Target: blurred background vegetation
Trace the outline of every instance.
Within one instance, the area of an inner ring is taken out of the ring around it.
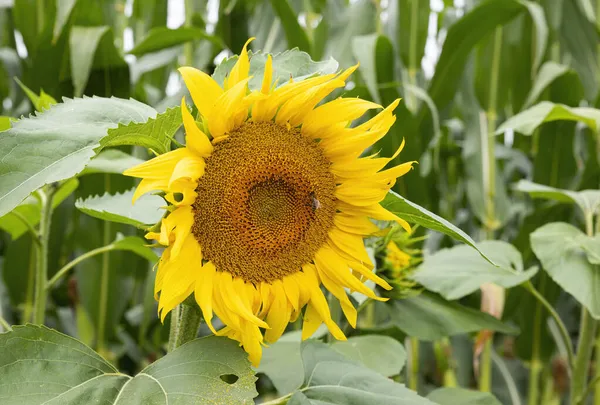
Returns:
[[[600,53],[600,0],[221,0],[0,0],[0,117],[19,117],[43,108],[64,97],[94,96],[135,98],[162,112],[178,104],[185,92],[175,68],[189,64],[210,73],[221,60],[239,51],[249,37],[256,37],[250,48],[275,53],[297,46],[316,60],[335,59],[343,69],[359,62],[360,66],[343,93],[387,104],[402,97],[393,131],[377,146],[383,155],[391,156],[404,138],[407,146],[398,159],[420,161],[415,171],[397,181],[395,191],[454,223],[477,240],[498,239],[512,243],[522,255],[525,268],[538,263],[530,248],[529,233],[549,221],[569,221],[581,227],[584,219],[572,207],[545,201],[533,201],[512,186],[521,179],[568,190],[597,189],[600,182],[600,143],[597,135],[581,123],[553,121],[524,134],[507,130],[494,137],[497,128],[509,118],[543,100],[574,106],[599,107]],[[158,321],[153,296],[153,264],[129,252],[114,252],[78,263],[73,276],[52,290],[49,325],[83,340],[132,373],[160,355],[169,330]],[[455,371],[460,386],[476,386],[473,356],[473,339],[467,334],[490,326],[467,317],[465,310],[481,307],[481,292],[475,292],[455,303],[428,294],[420,301],[431,313],[418,326],[419,314],[410,323],[397,318],[416,309],[398,299],[391,321],[379,322],[375,312],[356,333],[376,330],[403,340],[406,335],[422,339],[417,386],[422,392],[445,383],[447,369]],[[564,357],[556,347],[542,307],[522,289],[508,290],[502,320],[522,330],[518,336],[497,334],[493,340],[493,389],[502,403],[517,404],[516,398],[526,398],[533,367],[541,382],[540,404],[553,404],[567,388]],[[52,218],[50,276],[74,257],[114,240],[117,234],[136,235],[133,227],[100,221],[77,210],[73,201],[86,196],[127,191],[135,182],[117,173],[100,173],[88,170],[67,185]],[[31,318],[35,251],[26,227],[10,214],[0,219],[0,310],[9,323],[23,323]],[[533,281],[542,294],[557,307],[574,340],[578,337],[578,303],[541,272]],[[450,239],[432,233],[416,247],[430,253],[453,244]],[[146,151],[139,147],[124,149],[134,159],[146,159]],[[39,204],[30,200],[27,215],[34,223]],[[455,323],[451,329],[439,319],[446,316]],[[262,379],[262,391],[269,391],[269,381]]]

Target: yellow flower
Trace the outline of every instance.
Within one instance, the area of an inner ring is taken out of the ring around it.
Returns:
[[[332,318],[321,284],[337,298],[350,325],[355,327],[357,314],[345,288],[385,301],[362,283],[370,279],[383,288],[392,289],[389,284],[373,273],[373,266],[364,247],[363,237],[379,230],[368,218],[396,221],[408,230],[410,225],[379,205],[396,179],[412,169],[412,162],[383,170],[393,158],[359,157],[364,150],[383,137],[395,121],[393,113],[397,101],[363,124],[352,128],[349,124],[369,110],[382,108],[375,103],[355,98],[341,98],[319,105],[334,89],[342,88],[355,67],[338,74],[330,74],[284,84],[275,88],[272,82],[272,60],[268,55],[261,90],[253,92],[248,91],[249,61],[246,44],[222,89],[209,75],[189,66],[179,69],[202,118],[197,123],[182,99],[181,107],[187,146],[167,153],[126,171],[126,175],[142,178],[133,199],[153,190],[164,190],[166,200],[172,205],[158,232],[146,234],[166,247],[159,264],[155,285],[161,319],[193,293],[207,324],[215,334],[227,336],[240,342],[254,366],[260,362],[263,344],[277,341],[288,324],[299,317],[303,309],[303,338],[309,338],[323,322],[338,340],[346,337]],[[218,331],[212,325],[214,314],[227,326]]]
[[[392,268],[395,272],[399,272],[407,267],[411,265],[411,256],[402,250],[391,240],[387,245],[386,255],[386,259]]]

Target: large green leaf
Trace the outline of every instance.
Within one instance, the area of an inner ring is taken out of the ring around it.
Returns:
[[[282,23],[287,41],[288,48],[297,47],[304,52],[310,52],[311,48],[311,43],[306,33],[298,21],[298,17],[288,0],[271,0],[270,3]]]
[[[334,59],[330,59],[323,61],[313,61],[308,53],[295,49],[272,55],[273,67],[272,82],[280,85],[289,81],[290,77],[297,81],[316,75],[326,74],[335,72],[338,68],[338,64]],[[251,53],[250,67],[250,71],[249,75],[252,77],[249,83],[250,89],[259,89],[262,83],[267,56],[264,52]],[[214,71],[213,77],[218,83],[222,85],[226,76],[227,76],[237,60],[237,55],[223,61]]]
[[[155,110],[148,106],[133,100],[95,97],[71,100],[65,98],[65,102],[54,106],[49,110],[13,123],[13,127],[0,134],[0,159],[2,166],[0,189],[0,217],[15,207],[32,192],[46,184],[69,178],[80,172],[94,155],[94,150],[110,128],[114,128],[120,123],[143,122],[156,114]]]
[[[116,250],[122,250],[131,252],[136,254],[140,256],[153,263],[156,263],[158,260],[158,256],[147,245],[147,241],[139,237],[134,236],[130,236],[124,237],[119,233],[116,240],[112,244]]]
[[[385,307],[388,313],[389,319],[387,324],[383,323],[382,327],[394,326],[411,336],[424,340],[431,341],[446,337],[488,329],[510,334],[518,333],[517,329],[502,322],[490,315],[471,308],[466,307],[455,302],[449,302],[434,294],[425,292],[417,296],[399,300],[395,300],[386,304],[377,304],[380,308]]]
[[[544,225],[531,234],[531,243],[533,251],[540,260],[543,267],[556,283],[588,309],[594,318],[600,319],[600,297],[598,293],[600,289],[600,270],[597,265],[590,263],[590,258],[595,262],[600,253],[600,244],[570,224],[557,222]]]
[[[406,361],[406,352],[402,344],[390,337],[378,335],[363,335],[361,336],[351,337],[346,341],[337,341],[333,343],[331,347],[336,351],[341,353],[348,358],[356,361],[386,377],[391,377],[400,374],[401,371]]]
[[[569,203],[575,203],[580,207],[584,214],[596,214],[600,209],[600,190],[588,190],[576,191],[560,189],[539,184],[534,183],[527,180],[520,180],[515,186],[516,190],[528,193],[532,198],[540,198]]]
[[[478,290],[482,284],[493,283],[506,288],[510,288],[520,284],[534,276],[537,271],[535,267],[526,271],[523,270],[523,264],[521,255],[518,250],[508,243],[501,241],[484,241],[476,244],[477,248],[485,254],[499,266],[492,265],[473,249],[464,245],[438,251],[432,255],[426,257],[412,277],[427,289],[438,293],[448,300],[454,300],[459,299]]]
[[[101,152],[90,161],[79,175],[83,175],[97,173],[106,173],[121,174],[128,169],[144,162],[143,160],[116,149],[109,149]]]
[[[447,387],[443,388],[439,388],[430,393],[427,398],[439,405],[502,405],[493,395],[489,393],[469,390],[461,388],[454,388]]]
[[[70,47],[70,59],[72,80],[74,88],[74,93],[77,97],[82,95],[89,79],[96,55],[102,50],[102,56],[97,64],[105,68],[111,65],[125,65],[125,62],[114,47],[114,42],[112,30],[109,26],[86,27],[80,26],[72,26],[70,33],[69,41]]]
[[[123,193],[119,193],[112,195],[107,192],[101,196],[92,196],[85,199],[79,199],[75,202],[75,206],[83,212],[91,216],[104,220],[132,225],[144,229],[158,222],[164,214],[163,207],[167,205],[162,197],[149,194],[141,197],[132,205],[132,198],[135,190],[131,189]]]
[[[406,199],[393,191],[390,191],[381,204],[385,208],[399,217],[407,221],[427,228],[436,231],[443,233],[457,240],[462,241],[478,251],[485,259],[494,264],[485,254],[478,249],[473,239],[464,232],[446,220],[418,205]]]
[[[147,122],[141,123],[132,122],[128,124],[120,125],[116,128],[112,128],[108,130],[108,135],[100,141],[101,148],[125,145],[134,145],[143,146],[152,150],[159,154],[169,152],[172,139],[175,133],[182,123],[182,119],[180,107],[174,107],[147,120]]]
[[[565,105],[545,101],[536,105],[513,116],[507,120],[497,129],[496,134],[504,133],[506,130],[511,129],[517,132],[527,135],[531,135],[535,129],[544,123],[561,120],[582,122],[594,131],[597,132],[600,127],[600,110],[587,107],[569,107]]]
[[[421,397],[401,384],[395,382],[381,375],[350,360],[330,348],[325,344],[315,340],[308,340],[302,344],[301,354],[304,367],[304,375],[305,385],[300,392],[296,392],[289,400],[288,405],[301,405],[305,404],[320,405],[359,405],[366,404],[389,405],[435,405],[430,401]]]
[[[536,77],[530,92],[522,108],[527,108],[537,101],[547,87],[559,77],[569,73],[575,73],[568,66],[562,65],[552,61],[546,61],[541,67]]]
[[[13,210],[0,218],[0,228],[8,232],[13,240],[18,238],[27,231],[27,225],[22,221],[25,220],[34,227],[39,223],[41,214],[41,204],[39,200],[33,196],[29,196]],[[53,196],[52,205],[54,209],[63,201],[75,191],[79,184],[79,182],[75,177],[65,182],[61,185]]]
[[[246,355],[236,342],[226,338],[212,337],[195,340],[184,345],[146,368],[134,377],[123,374],[91,349],[73,338],[42,326],[16,326],[13,332],[0,334],[0,398],[5,405],[76,405],[94,403],[122,405],[155,405],[208,403],[217,399],[223,403],[238,404],[252,404],[256,393],[254,385],[255,379]]]
[[[191,41],[201,39],[207,39],[212,41],[218,45],[221,45],[220,40],[216,37],[210,35],[200,28],[190,27],[183,27],[172,29],[165,27],[154,27],[147,34],[129,53],[134,55],[139,56],[158,51],[185,43]]]

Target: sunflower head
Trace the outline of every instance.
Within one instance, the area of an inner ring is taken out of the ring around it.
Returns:
[[[419,292],[419,288],[416,283],[411,278],[418,264],[422,261],[421,250],[414,248],[414,244],[423,240],[421,237],[413,237],[413,232],[408,232],[398,227],[394,227],[382,241],[379,251],[382,264],[382,271],[389,282],[394,288],[390,294],[396,298],[407,297]]]
[[[204,319],[213,332],[240,341],[255,366],[260,362],[263,343],[277,341],[289,323],[303,315],[303,338],[310,337],[323,322],[338,340],[346,337],[332,319],[322,286],[338,299],[350,325],[356,326],[356,310],[347,293],[347,289],[359,292],[373,299],[384,300],[362,282],[370,279],[385,290],[393,288],[375,273],[362,239],[378,231],[369,218],[397,222],[408,231],[410,225],[379,205],[396,180],[412,168],[412,162],[386,167],[400,153],[402,145],[392,157],[361,156],[364,151],[384,136],[395,121],[393,111],[398,101],[385,108],[375,103],[355,98],[339,98],[322,103],[334,90],[342,88],[356,66],[336,74],[323,75],[296,82],[292,80],[279,86],[273,84],[273,61],[268,55],[260,89],[251,91],[248,87],[250,64],[246,45],[222,86],[202,71],[187,66],[179,69],[199,114],[194,118],[183,99],[181,105],[186,145],[126,171],[126,175],[142,178],[133,199],[152,191],[163,191],[169,206],[169,213],[156,230],[145,235],[166,247],[157,269],[155,288],[161,320],[192,293],[203,313]],[[357,127],[350,124],[370,110],[381,111]],[[213,324],[215,314],[225,326],[218,331]]]

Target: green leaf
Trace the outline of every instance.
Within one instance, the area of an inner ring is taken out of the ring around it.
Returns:
[[[24,84],[16,77],[14,79],[32,102],[35,110],[39,112],[50,109],[51,105],[57,104],[56,100],[52,97],[44,92],[42,88],[39,96],[37,95]]]
[[[175,61],[178,56],[182,54],[182,47],[174,47],[147,54],[140,57],[130,64],[131,82],[133,83],[137,83],[142,74],[146,73],[167,65]]]
[[[288,1],[289,0],[271,0],[270,2],[273,9],[279,18],[283,26],[283,27],[287,41],[288,48],[297,47],[301,50],[309,53],[311,49],[311,43],[306,33],[299,23],[297,14],[293,9]]]
[[[68,20],[77,1],[78,0],[63,0],[56,3],[56,18],[54,22],[53,35],[53,42],[56,43],[63,31],[64,27]]]
[[[74,93],[77,97],[82,95],[88,81],[94,58],[102,37],[110,31],[110,26],[104,26],[92,27],[72,26],[70,33],[70,58],[72,81],[74,88]]]
[[[108,129],[108,135],[100,141],[101,148],[103,148],[126,145],[136,145],[148,148],[159,154],[167,153],[170,149],[171,140],[182,123],[182,119],[180,107],[174,107],[142,123],[131,122],[127,124],[120,125],[116,128]]]
[[[348,358],[360,363],[372,370],[386,377],[399,375],[406,361],[407,356],[403,345],[391,337],[379,335],[364,335],[360,336],[351,337],[346,341],[337,341],[333,343],[331,347],[336,351],[341,353]]]
[[[204,30],[193,27],[182,27],[174,29],[162,26],[152,28],[147,34],[129,53],[138,56],[158,51],[175,46],[183,44],[187,42],[202,39],[207,39],[219,46],[223,46],[218,38],[208,34]]]
[[[574,191],[555,188],[531,182],[527,180],[520,180],[515,186],[516,190],[528,193],[533,198],[539,198],[552,200],[560,202],[572,203],[576,203],[586,215],[593,215],[599,212],[600,208],[600,190],[590,190]]]
[[[416,337],[422,340],[431,341],[446,337],[488,329],[509,334],[517,334],[519,330],[504,323],[490,315],[454,302],[449,302],[434,293],[424,292],[417,296],[405,299],[395,300],[386,304],[377,304],[387,309],[389,320],[387,326],[395,326],[411,337]],[[382,328],[387,325],[383,323]]]
[[[556,283],[588,309],[595,319],[600,319],[600,297],[597,292],[600,291],[600,270],[597,266],[590,263],[588,251],[593,250],[592,259],[599,255],[597,241],[589,241],[590,238],[578,229],[567,223],[556,222],[545,225],[539,228],[530,235],[532,249],[541,262],[543,267]]]
[[[11,117],[4,116],[0,116],[0,132],[8,129],[11,128]]]
[[[0,228],[8,232],[13,240],[18,238],[27,231],[27,227],[23,222],[21,217],[33,226],[35,226],[39,223],[41,214],[41,204],[39,200],[33,196],[29,196],[18,206],[13,210],[0,218]],[[52,205],[55,208],[76,190],[80,182],[75,178],[68,180],[61,185],[53,196]]]
[[[481,254],[483,258],[494,264],[485,254],[478,249],[473,239],[464,232],[446,220],[418,205],[406,199],[393,191],[390,191],[385,198],[381,205],[385,208],[399,217],[407,221],[427,228],[436,231],[443,233],[455,239],[463,242],[475,249]]]
[[[481,3],[466,14],[455,23],[450,26],[432,79],[429,88],[428,92],[440,110],[445,107],[453,98],[461,78],[464,73],[465,66],[473,48],[484,38],[491,34],[497,26],[506,24],[526,9],[524,3],[514,0],[490,0]]]
[[[144,161],[128,154],[117,149],[109,149],[101,152],[90,161],[79,175],[83,175],[97,173],[108,173],[121,174],[126,170],[132,167],[143,163]]]
[[[389,18],[391,23],[396,23],[394,35],[390,32],[390,36],[395,37],[396,41],[403,64],[409,71],[412,70],[414,75],[421,69],[421,61],[425,52],[425,45],[427,40],[428,34],[430,14],[430,3],[417,0],[400,0],[391,4],[396,3],[392,8],[392,12]]]
[[[145,104],[132,100],[93,97],[73,100],[65,99],[65,102],[54,106],[48,111],[14,122],[12,128],[4,131],[0,137],[0,159],[3,163],[3,174],[0,186],[0,217],[10,211],[32,192],[46,184],[69,178],[81,172],[94,154],[94,150],[110,128],[116,127],[120,123],[127,123],[133,121],[144,121],[156,114],[155,110]]]
[[[440,405],[502,405],[492,394],[484,392],[474,391],[460,388],[448,387],[443,388],[439,388],[431,392],[427,397],[429,399]]]
[[[273,65],[273,69],[272,82],[280,85],[288,82],[291,76],[296,82],[312,76],[333,73],[337,71],[338,63],[333,59],[316,62],[311,59],[310,55],[297,49],[292,49],[284,52],[272,55]],[[250,89],[255,90],[261,88],[267,56],[264,52],[251,53],[250,68],[249,74],[252,78],[249,83]],[[237,55],[233,57],[225,60],[215,69],[213,77],[221,86],[225,78],[233,67],[237,59]]]
[[[158,222],[164,214],[163,208],[166,204],[163,198],[159,196],[149,194],[141,197],[132,205],[132,199],[135,189],[131,189],[121,194],[118,193],[113,195],[109,194],[108,192],[101,196],[91,196],[84,200],[79,198],[74,205],[83,212],[91,216],[104,220],[132,225],[144,229]]]
[[[521,2],[527,9],[531,17],[536,30],[535,35],[536,44],[535,49],[535,55],[533,65],[534,71],[537,71],[545,55],[549,32],[544,12],[543,7],[533,1],[521,0]]]
[[[569,66],[559,64],[552,61],[546,61],[541,67],[536,77],[530,92],[522,108],[528,108],[536,101],[539,99],[545,89],[558,78],[568,73],[574,73]]]
[[[267,375],[280,395],[285,395],[301,387],[304,380],[302,373],[303,368],[301,354],[300,355],[301,340],[299,336],[292,338],[288,336],[294,333],[288,333],[276,342],[263,349],[263,354],[257,372]]]
[[[595,132],[599,131],[600,125],[600,110],[586,107],[569,107],[565,105],[545,101],[536,105],[513,116],[507,120],[497,129],[496,134],[501,134],[510,129],[526,135],[531,135],[535,129],[544,123],[561,120],[582,122]]]
[[[511,288],[528,280],[536,274],[538,269],[534,267],[524,272],[522,257],[518,250],[508,243],[501,241],[484,241],[476,244],[477,248],[499,266],[492,265],[473,249],[464,245],[438,251],[432,255],[426,256],[424,261],[414,273],[413,278],[427,289],[438,293],[448,300],[454,300],[459,299],[478,290],[482,284],[493,283],[506,288]]]
[[[132,252],[144,258],[149,261],[154,263],[158,261],[158,256],[154,253],[152,249],[147,246],[147,241],[139,237],[133,236],[124,237],[120,234],[117,235],[117,240],[112,243],[115,249],[119,250],[123,250]]]
[[[161,405],[174,404],[189,405],[213,401],[217,398],[224,403],[251,405],[257,393],[254,386],[255,378],[244,352],[234,341],[221,337],[211,337],[195,340],[184,345],[147,367],[133,378],[121,373],[99,355],[79,341],[43,326],[15,326],[14,331],[0,335],[0,377],[3,383],[0,387],[0,398],[5,405],[35,405],[43,403],[50,405],[79,405],[85,403],[102,403],[120,405],[140,405],[144,404]],[[221,377],[238,378],[232,383],[225,382]]]
[[[325,344],[315,340],[308,340],[303,342],[301,351],[304,368],[304,374],[305,386],[301,392],[297,392],[290,398],[288,405],[310,404],[317,405],[357,405],[366,404],[389,405],[435,405],[430,401],[421,397],[401,384],[395,382],[383,376],[348,359]]]

